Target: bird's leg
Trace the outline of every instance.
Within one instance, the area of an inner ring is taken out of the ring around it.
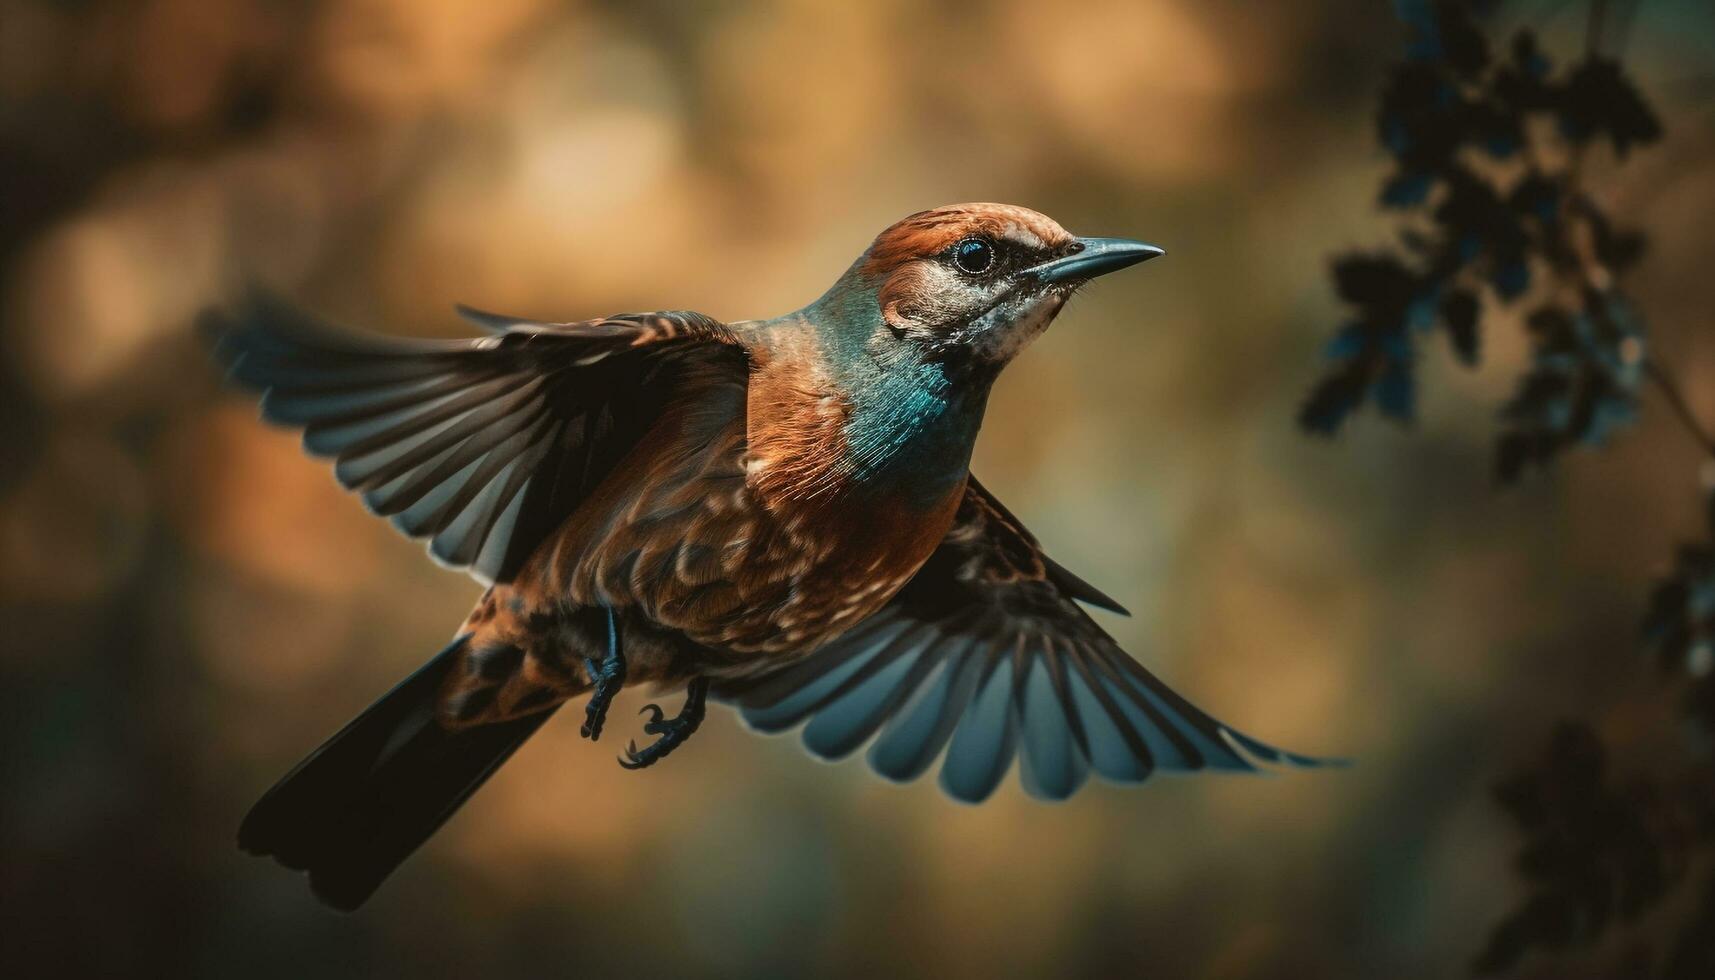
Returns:
[[[646,705],[642,712],[653,712],[653,718],[643,727],[646,732],[660,736],[656,741],[640,750],[634,741],[629,745],[624,758],[619,761],[622,767],[633,770],[648,767],[666,756],[683,743],[698,729],[705,715],[705,702],[710,680],[706,677],[697,677],[689,682],[685,701],[679,713],[671,719],[664,718],[664,712],[655,704]]]
[[[584,662],[592,684],[592,693],[586,708],[586,719],[581,728],[581,735],[594,741],[599,739],[608,711],[614,697],[625,684],[626,666],[614,611],[609,607],[606,611],[608,640],[606,653],[602,659],[586,658]]]

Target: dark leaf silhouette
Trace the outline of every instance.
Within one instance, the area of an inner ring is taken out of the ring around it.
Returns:
[[[1423,204],[1427,199],[1433,186],[1433,178],[1427,173],[1402,172],[1389,178],[1384,185],[1379,199],[1384,206],[1398,208],[1407,208]]]
[[[1542,174],[1532,174],[1516,183],[1507,199],[1512,210],[1521,217],[1529,218],[1545,225],[1550,224],[1557,220],[1562,206],[1561,187],[1558,182]]]
[[[1540,762],[1496,785],[1495,798],[1527,837],[1515,866],[1534,890],[1524,904],[1496,927],[1474,966],[1482,974],[1509,969],[1533,946],[1557,949],[1595,943],[1615,921],[1630,921],[1658,901],[1683,871],[1684,849],[1676,837],[1663,829],[1663,804],[1658,790],[1650,784],[1614,786],[1607,769],[1606,753],[1598,737],[1585,726],[1569,723],[1560,726]]]
[[[1568,139],[1579,143],[1603,135],[1611,142],[1617,155],[1624,157],[1633,145],[1652,143],[1662,136],[1662,128],[1656,116],[1623,72],[1618,62],[1600,57],[1591,57],[1580,65],[1560,93],[1558,108],[1561,129]]]
[[[1576,313],[1553,306],[1539,308],[1526,321],[1536,349],[1534,365],[1502,412],[1507,428],[1498,451],[1497,472],[1503,483],[1518,478],[1525,464],[1546,462],[1562,449],[1579,443],[1598,445],[1617,427],[1635,418],[1641,343],[1618,301],[1597,295],[1586,297],[1586,307]]]
[[[1367,374],[1351,364],[1347,367],[1326,377],[1312,391],[1300,410],[1298,418],[1301,426],[1312,433],[1330,435],[1336,432],[1347,416],[1362,403],[1369,385]]]
[[[1474,365],[1478,362],[1480,341],[1478,330],[1479,301],[1473,293],[1466,289],[1457,289],[1448,293],[1441,303],[1441,316],[1450,336],[1454,351],[1462,362],[1468,365]]]
[[[1655,585],[1643,624],[1643,636],[1661,668],[1671,676],[1685,677],[1691,680],[1685,703],[1692,719],[1711,736],[1715,736],[1715,486],[1707,490],[1707,531],[1703,540],[1680,545],[1671,573]]]
[[[1589,225],[1593,238],[1593,246],[1597,259],[1605,266],[1617,272],[1622,272],[1632,267],[1644,255],[1646,244],[1644,236],[1637,232],[1615,228],[1604,214],[1593,208],[1585,208],[1584,219]]]

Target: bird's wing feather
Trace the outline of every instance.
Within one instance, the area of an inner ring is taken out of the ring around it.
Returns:
[[[348,333],[328,328],[264,294],[252,294],[232,312],[210,314],[205,325],[236,383],[261,393],[264,419],[303,429],[306,450],[334,460],[337,479],[409,536],[429,539],[430,554],[487,582],[506,581],[645,432],[671,398],[681,375],[692,364],[743,373],[745,354],[738,337],[722,323],[691,311],[635,314],[575,323],[546,324],[460,310],[494,335],[470,340],[415,340]]]
[[[1155,770],[1254,769],[1254,760],[1311,767],[1325,762],[1268,747],[1215,720],[1183,699],[1125,653],[1077,604],[1077,599],[1114,609],[1118,605],[1045,557],[1033,537],[973,477],[952,528],[928,561],[886,607],[805,660],[753,680],[729,685],[720,695],[736,703],[749,725],[767,732],[784,731],[807,721],[802,737],[810,751],[822,758],[839,759],[870,743],[869,763],[882,776],[901,782],[919,777],[945,749],[940,784],[954,798],[975,803],[993,792],[1018,754],[1025,790],[1042,799],[1066,799],[1092,770],[1116,782],[1141,782]]]

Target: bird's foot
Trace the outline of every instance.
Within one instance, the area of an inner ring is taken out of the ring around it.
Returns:
[[[705,701],[709,683],[707,678],[699,677],[688,683],[686,700],[679,713],[671,718],[666,718],[661,708],[654,704],[646,705],[640,713],[652,713],[652,717],[644,726],[644,732],[660,736],[656,741],[639,750],[634,740],[630,743],[619,765],[630,770],[646,768],[664,758],[687,740],[698,729],[705,715]]]
[[[608,650],[602,659],[586,658],[584,663],[592,684],[592,693],[586,708],[586,719],[581,728],[581,735],[593,741],[599,739],[614,696],[625,686],[626,666],[613,613],[608,610]]]

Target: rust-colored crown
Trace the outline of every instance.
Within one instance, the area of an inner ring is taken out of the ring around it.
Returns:
[[[872,244],[862,260],[862,272],[869,276],[883,276],[909,261],[938,254],[963,238],[977,236],[1017,242],[1031,248],[1056,248],[1072,241],[1073,236],[1052,219],[1028,208],[994,203],[968,203],[941,207],[908,216],[882,232]]]

